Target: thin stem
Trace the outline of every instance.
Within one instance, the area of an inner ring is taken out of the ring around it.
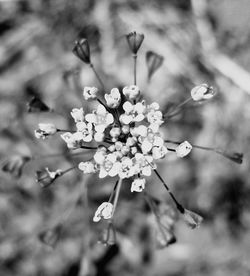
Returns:
[[[119,180],[117,180],[115,184],[109,199],[108,202],[110,203],[112,200],[117,187],[118,183]]]
[[[181,103],[174,107],[174,108],[175,109],[170,112],[166,112],[168,113],[164,114],[164,117],[168,117],[169,118],[174,116],[178,114],[178,112],[175,112],[192,100],[192,97],[189,97],[189,98],[185,100]]]
[[[133,54],[134,66],[134,72],[133,70],[134,74],[134,85],[138,84],[137,83],[137,54],[135,54],[134,56]]]
[[[57,132],[75,132],[75,131],[63,129],[57,129]]]
[[[117,204],[119,197],[121,187],[122,183],[122,179],[120,178],[119,178],[117,186],[114,200],[112,218],[113,218],[117,205]]]
[[[105,91],[105,86],[99,75],[96,70],[93,64],[91,63],[90,62],[90,67],[94,73],[103,90]]]
[[[157,176],[160,180],[168,192],[170,196],[174,202],[178,210],[179,211],[183,214],[185,211],[184,207],[179,203],[169,188],[165,182],[156,169],[154,169],[154,171]]]
[[[223,152],[219,149],[208,147],[203,146],[195,145],[192,144],[192,147],[195,148],[209,151],[213,151],[220,154]],[[168,140],[164,140],[164,142],[169,143],[176,144],[178,145],[182,143],[183,142],[178,141]]]
[[[31,159],[32,161],[37,160],[44,158],[47,159],[45,158],[50,158],[64,156],[74,156],[81,155],[87,152],[82,152],[74,153],[68,152],[70,153],[57,153],[45,155],[41,155],[33,156]]]

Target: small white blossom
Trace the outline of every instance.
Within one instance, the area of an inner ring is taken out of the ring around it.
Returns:
[[[187,141],[186,141],[182,143],[178,146],[177,146],[175,150],[176,150],[176,153],[178,157],[182,158],[186,156],[190,153],[192,149],[192,145]]]
[[[103,132],[96,132],[94,135],[94,140],[97,142],[102,142],[104,140],[105,136]]]
[[[84,118],[84,113],[83,108],[78,108],[80,109],[76,108],[73,108],[71,114],[71,115],[73,118],[75,122],[75,123],[82,122],[83,122]]]
[[[110,133],[111,137],[116,138],[121,134],[121,132],[120,128],[116,127],[113,127],[110,131]]]
[[[105,94],[104,97],[106,101],[108,107],[113,108],[117,108],[120,104],[121,100],[121,96],[119,90],[117,88],[113,88],[110,93],[111,94]]]
[[[89,174],[94,173],[96,172],[96,168],[94,163],[90,161],[85,161],[87,162],[80,162],[78,166],[78,168],[82,171],[83,171],[84,174]]]
[[[122,131],[124,134],[128,134],[130,130],[130,129],[129,125],[123,125],[122,127]]]
[[[44,139],[48,137],[50,135],[54,135],[57,131],[57,129],[55,125],[50,123],[39,123],[38,125],[39,129],[37,130],[35,130],[35,134],[36,138],[40,139]]]
[[[92,127],[93,128],[91,123],[79,122],[77,123],[76,124],[76,125],[78,133],[81,133],[82,137],[82,140],[85,142],[91,142],[93,138],[93,131]]]
[[[85,118],[87,122],[92,123],[93,123],[96,131],[99,132],[104,132],[107,126],[111,125],[114,121],[114,118],[112,114],[108,112],[107,111],[105,107],[103,105],[99,104],[96,111],[91,114],[86,114]]]
[[[103,163],[105,159],[106,153],[107,151],[105,147],[99,147],[93,157],[96,163],[100,165],[103,164]]]
[[[128,157],[123,157],[121,160],[121,167],[119,173],[119,177],[123,179],[126,178],[128,178],[134,175],[134,168],[132,159],[131,159]]]
[[[98,222],[99,221],[103,218],[104,219],[110,219],[112,217],[113,211],[113,205],[111,203],[107,202],[103,202],[98,208],[95,213],[93,220],[94,222]]]
[[[140,153],[136,153],[134,159],[133,157],[134,167],[134,174],[140,173],[145,176],[150,176],[152,172],[152,168],[154,168],[153,164],[152,166],[153,158],[151,155],[144,155]]]
[[[67,146],[69,149],[73,149],[77,148],[81,146],[81,141],[83,141],[83,134],[80,132],[76,132],[72,134],[73,133],[68,132],[61,134],[61,138],[66,142]]]
[[[191,90],[191,97],[192,97],[194,101],[206,100],[211,98],[213,97],[215,93],[214,92],[213,87],[210,87],[206,84],[202,84],[195,87]]]
[[[117,175],[119,173],[121,165],[121,163],[117,161],[117,157],[116,154],[112,153],[105,155],[105,157],[104,161],[101,165],[100,167],[99,178],[103,178],[109,175],[109,176],[113,177]]]
[[[120,122],[123,124],[129,124],[132,122],[141,122],[145,117],[143,113],[145,112],[146,108],[144,102],[138,102],[137,104],[133,105],[129,102],[128,101],[123,104],[123,110],[126,112],[120,116]]]
[[[97,98],[98,89],[95,87],[84,87],[83,94],[84,99],[87,100],[93,100]]]
[[[134,85],[129,85],[131,86],[127,86],[123,88],[123,93],[126,97],[127,98],[131,100],[135,100],[140,94],[140,91],[138,86]]]
[[[148,128],[147,127],[143,125],[138,125],[140,126],[132,128],[131,127],[130,132],[132,136],[137,136],[135,137],[139,136],[146,137],[148,132]]]
[[[146,181],[144,178],[137,178],[132,182],[131,187],[131,192],[141,192],[145,189],[145,185]]]

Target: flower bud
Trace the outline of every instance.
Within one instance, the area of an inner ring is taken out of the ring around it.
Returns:
[[[98,89],[95,87],[84,87],[83,94],[84,99],[88,101],[89,100],[93,100],[97,98]]]
[[[145,178],[137,178],[132,182],[131,187],[131,192],[142,192],[145,188],[145,184],[146,182]]]
[[[122,131],[124,134],[128,134],[130,130],[130,129],[129,125],[123,125],[122,127]]]
[[[191,90],[191,97],[192,97],[194,101],[206,100],[211,98],[213,97],[215,93],[212,86],[208,86],[207,84],[202,84],[195,87]]]
[[[235,152],[231,153],[224,152],[220,154],[224,155],[223,156],[227,158],[236,163],[241,164],[242,164],[243,160],[243,153],[241,153]]]
[[[90,64],[90,51],[88,41],[88,40],[84,38],[77,41],[75,41],[75,45],[72,50],[73,54],[85,63]]]
[[[39,123],[38,125],[39,129],[37,130],[35,130],[35,134],[36,138],[41,139],[45,139],[50,135],[54,135],[57,131],[57,129],[55,125],[50,123],[44,124],[46,123]]]
[[[129,100],[134,100],[140,95],[140,91],[138,86],[134,85],[129,85],[131,86],[127,86],[123,88],[123,91],[122,91],[126,98],[131,99]]]
[[[84,174],[88,174],[95,173],[96,171],[95,164],[93,162],[87,161],[85,162],[80,162],[78,166],[78,168],[82,171],[83,171]]]
[[[29,103],[27,104],[28,108],[28,112],[47,112],[52,110],[43,102],[37,97],[33,97]]]
[[[176,155],[181,158],[185,157],[186,156],[190,153],[192,149],[192,145],[187,141],[186,141],[182,143],[177,147],[176,146],[175,152],[176,150]]]
[[[103,218],[106,219],[110,219],[112,217],[113,211],[113,205],[111,203],[107,202],[103,202],[98,208],[96,212],[95,213],[93,220],[94,222],[98,222],[99,221]]]
[[[144,35],[143,34],[139,34],[134,31],[135,32],[132,32],[126,35],[127,41],[130,49],[132,53],[136,55],[144,39]]]
[[[116,138],[121,134],[121,132],[120,128],[116,127],[113,127],[110,131],[110,133],[111,137]]]
[[[83,122],[84,118],[84,113],[83,108],[77,109],[79,108],[73,108],[71,114],[71,115],[73,118],[75,122],[75,123],[82,122]]]
[[[150,80],[152,76],[155,72],[156,70],[160,68],[164,60],[163,56],[160,55],[152,51],[147,51],[146,56],[146,60],[148,71],[148,80]]]
[[[121,96],[119,90],[117,88],[113,88],[110,93],[111,94],[105,94],[104,97],[107,103],[107,106],[111,108],[117,108],[120,104],[121,100]]]

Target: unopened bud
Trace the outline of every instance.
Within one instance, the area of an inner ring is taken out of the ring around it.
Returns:
[[[85,63],[90,64],[90,49],[89,47],[88,40],[84,38],[76,41],[75,40],[75,45],[73,49],[72,50],[73,54],[83,61]]]
[[[132,32],[126,35],[127,41],[130,49],[132,53],[136,55],[144,39],[144,35],[143,34],[139,34],[134,31],[135,32]]]

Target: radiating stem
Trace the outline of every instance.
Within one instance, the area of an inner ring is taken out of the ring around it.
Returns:
[[[138,84],[137,83],[137,54],[135,54],[134,56],[133,54],[134,66],[134,85]]]
[[[179,212],[183,214],[185,211],[184,207],[179,203],[169,188],[165,182],[156,169],[154,169],[154,171],[157,176],[160,180],[168,192],[170,196],[174,202]]]
[[[91,63],[90,62],[90,67],[94,73],[103,90],[105,91],[105,86],[99,75],[95,69],[94,65]]]
[[[222,150],[214,148],[208,147],[203,146],[195,145],[192,144],[192,147],[195,148],[209,151],[213,151],[220,154],[224,153],[222,151]],[[183,142],[178,141],[168,140],[164,140],[164,142],[169,143],[176,144],[178,145],[182,143]]]
[[[121,187],[122,183],[122,179],[120,178],[119,178],[116,190],[114,201],[113,205],[113,209],[112,218],[113,218],[117,205],[117,204],[119,197]]]
[[[179,113],[177,112],[175,112],[192,100],[192,97],[189,97],[189,98],[185,100],[181,103],[174,107],[174,111],[173,109],[170,113],[168,111],[165,115],[164,113],[164,117],[169,118],[176,115],[177,114]]]
[[[31,159],[32,161],[44,158],[47,159],[45,158],[50,158],[64,156],[74,156],[81,155],[87,152],[83,152],[73,153],[69,152],[67,153],[56,153],[45,155],[41,155],[33,156]]]

